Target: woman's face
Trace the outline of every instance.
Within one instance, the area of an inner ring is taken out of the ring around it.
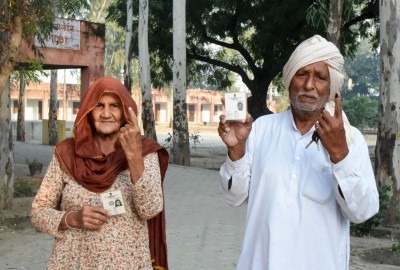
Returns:
[[[113,135],[118,133],[123,121],[123,111],[122,104],[119,98],[116,94],[110,93],[106,93],[102,95],[99,101],[95,107],[91,112],[92,121],[96,131],[99,135],[108,136]]]

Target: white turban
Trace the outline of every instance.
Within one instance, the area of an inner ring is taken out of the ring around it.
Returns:
[[[329,100],[324,108],[333,116],[335,105],[335,94],[340,92],[342,86],[344,81],[344,75],[342,74],[342,70],[344,62],[343,56],[335,45],[319,35],[314,35],[314,36],[306,40],[299,44],[283,68],[283,77],[285,86],[288,90],[291,81],[296,72],[301,68],[313,63],[320,62],[325,62],[328,66],[330,78],[330,93]],[[346,139],[349,146],[353,142],[353,137],[350,124],[344,112],[343,113],[343,120],[346,133]]]

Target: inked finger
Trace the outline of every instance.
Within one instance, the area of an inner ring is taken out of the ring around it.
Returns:
[[[226,116],[223,114],[222,113],[219,117],[219,118],[221,122],[226,121]]]
[[[134,128],[138,128],[138,122],[137,117],[135,113],[131,107],[130,108],[129,106],[128,111],[130,115],[130,117],[132,121],[131,121]]]
[[[342,99],[340,94],[338,93],[336,93],[335,96],[335,110],[334,114],[335,118],[341,118],[342,116]]]

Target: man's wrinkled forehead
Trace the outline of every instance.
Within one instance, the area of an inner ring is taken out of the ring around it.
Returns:
[[[318,61],[316,62],[307,64],[299,68],[296,72],[297,73],[306,70],[314,69],[316,71],[320,72],[329,73],[328,65],[326,62],[322,61]]]

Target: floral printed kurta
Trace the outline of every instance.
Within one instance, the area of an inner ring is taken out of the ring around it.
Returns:
[[[148,243],[147,219],[151,218],[163,210],[163,199],[158,158],[157,153],[151,153],[144,158],[145,170],[134,186],[131,182],[129,169],[119,173],[109,191],[120,189],[122,194],[126,210],[126,214],[110,216],[107,222],[98,230],[71,229],[67,230],[57,230],[64,214],[69,211],[77,211],[86,205],[103,207],[99,193],[92,192],[82,187],[68,174],[62,168],[57,158],[53,157],[39,190],[32,204],[31,220],[35,227],[54,236],[55,240],[52,253],[46,268],[58,270],[65,269],[71,270],[86,269],[105,269],[109,270],[116,269],[121,270],[130,269],[152,269]],[[61,211],[55,210],[61,197]]]

